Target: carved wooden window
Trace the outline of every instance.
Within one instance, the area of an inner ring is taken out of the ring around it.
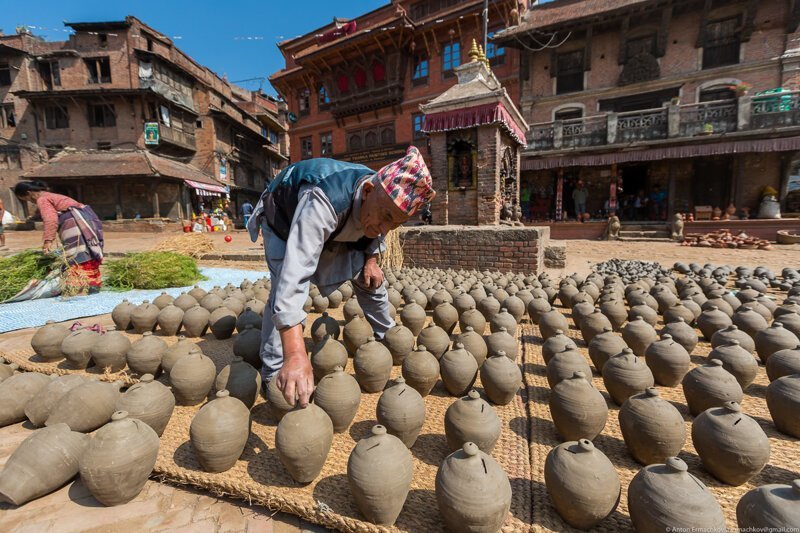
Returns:
[[[105,83],[111,83],[111,74],[110,61],[109,57],[99,57],[97,58],[88,58],[84,59],[88,72],[88,83],[92,84]]]
[[[580,49],[572,52],[560,53],[556,55],[556,75],[557,79],[556,86],[556,93],[559,94],[582,91],[584,88],[584,50]]]
[[[578,119],[582,118],[583,114],[583,110],[577,106],[573,108],[568,108],[555,112],[554,117],[555,121],[562,121],[569,120]]]
[[[9,128],[16,127],[17,123],[15,114],[14,105],[13,103],[0,105],[0,128]]]
[[[331,103],[331,99],[329,94],[325,86],[321,86],[318,92],[318,106],[320,110],[328,109]]]
[[[625,59],[626,62],[637,55],[644,54],[656,55],[656,38],[655,34],[651,34],[640,37],[628,39],[626,42]]]
[[[700,102],[705,102],[734,99],[736,97],[734,90],[726,86],[721,87],[715,87],[704,90],[700,92],[699,99]]]
[[[445,76],[453,76],[453,69],[459,66],[461,58],[460,53],[460,43],[457,42],[444,44],[442,48],[442,71]]]
[[[413,138],[416,139],[424,138],[425,134],[422,130],[423,125],[424,121],[424,114],[413,114],[412,117],[412,124]]]
[[[738,33],[741,23],[741,16],[737,16],[706,23],[703,42],[703,69],[707,69],[730,65],[738,64],[740,57],[740,41]]]
[[[61,85],[59,61],[55,60],[56,61],[44,61],[39,63],[39,73],[48,90],[55,86],[59,86]]]
[[[384,63],[376,60],[372,65],[372,77],[375,84],[378,85],[384,83],[386,79],[386,69]]]
[[[332,132],[327,132],[320,134],[320,153],[321,157],[331,157],[333,153],[333,149]]]
[[[386,127],[381,129],[381,145],[389,145],[394,144],[394,127]]]
[[[496,31],[491,31],[487,34],[488,38],[486,52],[486,56],[490,61],[490,65],[499,65],[504,63],[505,59],[505,48],[491,41],[492,37],[495,35]]]
[[[310,91],[307,89],[302,89],[298,97],[298,108],[300,116],[308,115],[310,111]]]
[[[348,136],[348,151],[360,151],[363,147],[360,133],[355,133]]]
[[[59,105],[53,105],[45,107],[45,127],[48,129],[61,129],[69,127],[69,116],[67,108]]]
[[[91,127],[99,127],[103,128],[116,126],[116,116],[115,109],[113,104],[90,104],[88,109],[89,125]]]
[[[365,148],[369,149],[378,146],[378,136],[377,132],[373,131],[369,131],[364,135],[365,143]]]
[[[413,62],[412,73],[412,81],[413,85],[422,85],[427,84],[429,73],[429,60],[426,54],[421,53],[419,54],[415,54]]]
[[[347,94],[350,89],[349,85],[350,85],[348,76],[345,74],[340,74],[337,78],[337,86],[340,94]]]
[[[367,84],[367,77],[366,73],[363,68],[357,66],[353,73],[353,76],[355,84],[358,89],[364,89]]]
[[[0,63],[0,86],[11,86],[11,69],[8,63]]]
[[[349,152],[356,152],[361,150],[374,149],[383,146],[391,146],[395,144],[395,132],[393,122],[380,125],[372,126],[364,129],[347,132],[347,148]]]
[[[309,159],[313,157],[313,143],[311,137],[305,137],[301,139],[301,159]]]

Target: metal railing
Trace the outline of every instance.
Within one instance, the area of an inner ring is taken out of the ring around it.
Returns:
[[[616,138],[617,142],[632,142],[659,139],[664,139],[668,137],[668,117],[666,108],[657,108],[648,110],[620,113],[616,115],[617,121],[617,134]]]
[[[689,104],[680,106],[680,136],[689,137],[697,135],[733,132],[737,130],[738,110],[738,104],[736,99],[729,99]]]
[[[769,129],[779,127],[795,126],[800,124],[800,91],[787,91],[779,93],[752,97],[751,118],[751,129]]]
[[[577,119],[566,120],[562,122],[562,146],[572,148],[595,146],[607,144],[608,121],[606,115],[594,115],[596,116],[585,117]]]

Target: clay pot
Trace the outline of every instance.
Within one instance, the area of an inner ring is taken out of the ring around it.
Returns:
[[[709,531],[726,531],[726,523],[721,507],[713,495],[701,481],[689,473],[686,463],[676,457],[669,457],[665,464],[656,464],[645,467],[634,476],[628,487],[628,501],[629,511],[633,526],[638,533],[663,533],[667,530],[676,531],[695,528],[699,528]]]
[[[473,443],[467,441],[462,448],[449,455],[440,466],[436,476],[435,490],[440,513],[445,524],[450,531],[481,531],[490,532],[499,531],[506,519],[510,508],[512,494],[509,480],[501,466],[490,456]]]
[[[690,355],[682,345],[674,341],[670,334],[663,334],[660,340],[652,343],[645,352],[645,362],[652,372],[655,383],[667,387],[677,387],[683,378],[689,370],[691,363]],[[677,455],[673,453],[663,457]]]
[[[749,307],[743,305],[735,312],[731,322],[736,325],[740,329],[755,339],[756,336],[759,332],[768,328],[768,324],[765,318],[756,311]]]
[[[205,291],[196,286],[195,289],[193,289],[187,293],[181,293],[172,303],[177,307],[181,308],[184,312],[187,311],[194,306],[199,304],[199,300],[201,300],[205,295]],[[199,292],[195,292],[196,289],[203,292],[201,296]],[[194,297],[196,293],[199,297],[199,299]]]
[[[228,390],[230,397],[238,399],[250,410],[257,400],[261,387],[262,380],[259,372],[249,364],[245,362],[239,357],[234,357],[231,364],[225,366],[216,377],[215,382],[215,387],[217,391]]]
[[[608,408],[605,399],[601,393],[593,387],[582,372],[575,372],[572,378],[563,380],[554,387],[550,395],[549,402],[550,411],[557,431],[564,441],[584,439],[593,440],[605,426],[608,414]]]
[[[465,348],[475,359],[479,367],[483,364],[488,354],[488,347],[484,337],[473,330],[471,326],[467,326],[456,338],[454,342],[463,344]]]
[[[493,316],[489,323],[491,333],[501,331],[499,330],[504,329],[513,337],[516,333],[517,323],[513,315],[510,314],[505,308],[501,308],[499,312]]]
[[[327,335],[323,340],[316,344],[312,350],[311,361],[315,379],[319,381],[326,375],[334,372],[336,367],[347,368],[348,356],[345,346],[340,342]]]
[[[452,334],[455,327],[458,322],[458,311],[452,304],[445,302],[435,306],[432,314],[432,318],[434,323],[445,331],[448,335]]]
[[[675,342],[676,342],[682,346],[690,356],[698,344],[699,339],[695,329],[680,318],[677,321],[666,324],[658,333],[661,335],[669,334]]]
[[[132,343],[126,355],[128,366],[132,372],[139,375],[150,374],[157,376],[161,374],[161,361],[168,348],[167,344],[160,338],[148,331],[143,334],[142,338]]]
[[[432,323],[431,323],[422,330],[417,338],[417,343],[420,344],[425,345],[428,351],[434,355],[439,360],[450,345],[450,338],[446,331]]]
[[[473,389],[465,396],[452,403],[445,413],[445,432],[448,446],[451,451],[457,450],[467,442],[474,442],[484,453],[491,453],[501,433],[501,422],[493,408],[481,398],[478,392]]]
[[[110,420],[120,396],[121,380],[111,383],[99,381],[86,381],[68,391],[54,406],[46,420],[45,425],[50,426],[61,423],[67,424],[71,430],[86,433],[92,432],[106,424]]]
[[[178,405],[196,405],[204,401],[209,393],[216,377],[216,367],[211,359],[202,354],[199,349],[193,349],[185,356],[176,361],[169,375],[169,380]]]
[[[214,310],[209,316],[209,328],[216,339],[221,340],[228,339],[232,336],[237,324],[237,316],[232,310],[225,306],[221,306]]]
[[[607,317],[614,331],[619,331],[628,318],[627,311],[623,303],[619,300],[613,299],[601,303],[599,307],[600,311]]]
[[[159,446],[159,438],[152,428],[140,420],[129,418],[123,410],[113,414],[111,423],[105,425],[91,439],[79,462],[80,477],[89,491],[98,501],[107,506],[121,505],[134,499],[141,491],[153,470],[157,458]]]
[[[388,349],[372,337],[368,337],[366,342],[359,347],[355,355],[353,362],[356,379],[364,391],[373,393],[377,392],[381,392],[384,388],[390,376],[393,362],[391,354]]]
[[[697,326],[701,331],[704,337],[709,341],[717,331],[724,329],[733,324],[732,319],[728,315],[721,311],[715,306],[710,306],[709,308],[703,311],[697,320]]]
[[[223,305],[224,299],[215,293],[211,292],[204,296],[200,301],[199,299],[199,305],[205,309],[210,313],[216,309]]]
[[[116,411],[126,411],[131,418],[138,419],[150,426],[160,438],[163,433],[170,419],[175,407],[175,398],[170,389],[160,382],[154,380],[153,374],[146,374],[141,377],[139,382],[133,385],[121,394],[116,404]]]
[[[9,364],[5,364],[5,360],[0,356],[0,382],[12,376],[18,368],[18,365],[15,363]]]
[[[109,331],[103,335],[91,346],[90,356],[96,366],[102,369],[107,369],[111,372],[118,372],[122,370],[126,367],[126,355],[131,346],[129,338],[123,333],[116,331]]]
[[[71,368],[78,369],[84,369],[90,366],[92,346],[101,338],[100,333],[85,328],[74,331],[64,338],[61,347],[61,351],[66,358]]]
[[[164,306],[159,313],[157,319],[158,325],[164,335],[171,336],[177,335],[181,328],[184,312],[182,309],[170,303]]]
[[[636,357],[631,350],[626,348],[621,353],[611,357],[603,367],[602,375],[604,384],[612,399],[617,405],[622,405],[630,396],[644,391],[654,385],[654,377],[644,358]]]
[[[388,433],[384,426],[377,425],[372,428],[371,435],[360,440],[353,449],[348,459],[347,474],[353,498],[360,512],[372,523],[389,526],[394,524],[402,509],[410,489],[413,473],[413,463],[411,454],[399,439]]]
[[[741,485],[760,472],[769,460],[770,452],[769,440],[757,422],[745,414],[738,403],[731,401],[720,407],[710,408],[696,417],[692,425],[692,442],[706,469],[717,479],[734,486]]]
[[[121,303],[116,305],[112,311],[111,316],[117,330],[120,331],[125,331],[132,328],[131,313],[136,306],[131,303],[125,298]]]
[[[154,331],[157,324],[157,320],[160,309],[146,300],[144,302],[132,310],[130,316],[131,323],[135,332],[140,334],[146,331]]]
[[[225,307],[233,312],[237,316],[241,314],[244,310],[244,300],[240,298],[236,297],[228,297],[223,299],[222,303],[222,307]],[[210,313],[219,308],[218,306],[216,309],[209,309]]]
[[[725,345],[720,345],[712,349],[708,356],[708,360],[718,359],[723,362],[723,368],[733,375],[744,391],[756,378],[758,371],[758,363],[751,353],[740,347],[738,341],[734,340]]]
[[[320,342],[326,335],[338,339],[340,332],[340,327],[338,321],[329,316],[327,312],[323,312],[321,316],[316,319],[312,324],[311,329],[312,338],[315,343]]]
[[[343,297],[342,293],[338,290],[333,290],[327,297],[328,299],[329,309],[335,309],[341,306],[343,301]]]
[[[755,343],[752,337],[732,324],[722,330],[718,330],[712,337],[711,342],[712,347],[728,344],[735,339],[742,348],[755,355]]]
[[[398,324],[391,328],[387,331],[382,342],[388,348],[393,360],[393,365],[401,365],[406,357],[410,354],[413,349],[415,340],[412,332],[407,327]]]
[[[546,365],[550,360],[556,353],[562,352],[568,349],[573,349],[577,350],[577,346],[573,340],[564,334],[562,330],[557,330],[554,335],[545,340],[541,348],[543,358]]]
[[[179,335],[176,343],[168,347],[162,358],[161,364],[162,368],[165,372],[169,373],[177,360],[186,355],[194,348],[200,349],[197,345],[187,339],[184,335]]]
[[[233,352],[235,356],[242,357],[244,361],[248,363],[256,369],[260,369],[264,365],[260,355],[261,349],[261,330],[248,324],[243,331],[237,334],[234,339],[233,348]]]
[[[337,366],[332,373],[327,374],[321,378],[314,392],[314,403],[328,414],[333,425],[334,431],[338,433],[345,431],[351,424],[357,412],[360,403],[361,391],[358,382],[349,374],[344,372],[341,366]]]
[[[405,358],[402,364],[402,375],[408,385],[417,391],[423,397],[428,395],[438,380],[440,369],[439,362],[435,356],[428,351],[424,345],[418,345],[416,349]]]
[[[153,300],[153,304],[157,306],[158,308],[162,310],[169,305],[174,301],[174,297],[173,297],[167,293],[162,291],[160,295]]]
[[[354,356],[358,350],[367,340],[373,336],[373,328],[365,318],[361,315],[356,315],[344,326],[343,333],[343,342],[350,356]]]
[[[655,342],[658,338],[657,334],[654,328],[640,317],[638,317],[624,326],[622,329],[622,336],[624,341],[631,349],[636,356],[643,357],[647,349],[651,343]]]
[[[48,320],[45,325],[37,330],[31,340],[31,346],[37,355],[48,362],[58,361],[64,358],[61,348],[63,341],[71,333],[68,327],[63,324],[56,324],[53,320]]]
[[[769,380],[773,381],[787,375],[800,374],[800,344],[796,347],[791,349],[786,349],[775,352],[768,359],[766,365],[766,370]]]
[[[8,458],[0,474],[0,501],[18,506],[57,490],[75,477],[79,470],[79,460],[88,445],[89,437],[81,433],[71,431],[65,424],[59,424],[38,430],[26,438]]]
[[[385,426],[389,434],[396,436],[409,448],[413,446],[422,428],[426,414],[425,402],[417,391],[406,383],[404,377],[398,377],[393,385],[384,390],[377,403],[376,414],[379,424]]]
[[[588,352],[594,366],[598,373],[602,373],[602,368],[609,358],[627,348],[627,345],[622,338],[611,330],[611,328],[606,327],[603,332],[593,337],[588,346]],[[572,346],[575,346],[573,342]]]
[[[760,330],[754,337],[757,355],[765,365],[769,358],[773,353],[781,350],[793,348],[799,345],[800,341],[795,334],[787,329],[779,322],[775,321],[770,327]]]
[[[594,306],[588,302],[579,302],[572,307],[571,317],[574,324],[577,329],[580,330],[582,322],[585,318],[592,314],[595,310]]]
[[[637,305],[632,307],[628,312],[628,322],[632,322],[638,318],[640,318],[653,327],[657,326],[658,318],[657,311],[646,305]]]
[[[749,491],[739,500],[736,510],[737,524],[741,531],[752,531],[787,530],[800,523],[800,479],[795,479],[790,485],[772,484],[764,485]]]
[[[278,388],[276,379],[272,379],[267,382],[266,391],[266,398],[268,410],[272,418],[276,421],[280,421],[286,413],[292,410],[295,406],[288,403],[285,398],[282,391]]]
[[[427,317],[424,308],[415,302],[412,302],[404,307],[400,314],[400,317],[403,325],[410,329],[415,336],[419,335],[423,327]]]
[[[211,312],[199,305],[196,305],[185,312],[183,319],[184,335],[189,338],[203,337],[206,333],[208,328],[210,316]],[[209,297],[214,295],[207,295],[204,299]]]
[[[547,364],[546,373],[548,383],[551,388],[561,381],[572,377],[575,372],[579,372],[591,379],[592,374],[591,369],[582,354],[576,350],[567,349],[562,352],[555,354]]]
[[[257,329],[261,329],[263,323],[263,319],[262,315],[265,305],[257,300],[247,302],[245,309],[237,318],[235,326],[237,332],[241,332],[245,329],[247,325],[251,325]]]
[[[526,310],[526,304],[518,295],[512,295],[505,299],[501,303],[501,309],[504,308],[514,317],[515,323],[519,323],[524,315]]]
[[[462,396],[470,390],[477,377],[478,365],[475,359],[469,352],[465,350],[463,344],[459,343],[455,343],[452,349],[447,351],[440,360],[440,372],[443,383],[448,392],[452,395],[457,397]]]
[[[486,320],[483,314],[475,308],[469,308],[460,315],[459,320],[460,330],[465,332],[467,327],[471,327],[476,334],[483,335],[486,328]]]
[[[628,450],[635,460],[644,465],[662,463],[669,457],[677,455],[682,449],[686,439],[686,431],[683,417],[674,405],[660,397],[658,389],[651,387],[642,392],[629,397],[622,406],[618,414],[621,431]]]
[[[343,307],[343,315],[347,324],[357,315],[363,317],[364,313],[358,302],[357,298],[354,296],[348,299]]]
[[[556,335],[558,331],[565,332],[569,330],[569,325],[565,316],[555,309],[541,315],[538,324],[542,338],[546,340],[552,336]]]
[[[0,382],[0,427],[23,421],[26,417],[24,407],[51,383],[51,378],[47,375],[34,372],[26,372],[13,375]]]
[[[683,319],[688,324],[693,324],[695,320],[695,316],[694,313],[680,302],[676,302],[664,311],[664,315],[663,313],[665,323],[670,323],[678,321],[678,319]]]
[[[505,405],[509,403],[514,399],[522,384],[522,374],[519,366],[501,352],[487,359],[480,369],[481,382],[489,400],[498,405]]]
[[[555,447],[548,453],[544,467],[544,478],[549,497],[559,515],[571,526],[581,529],[590,529],[610,515],[616,508],[620,500],[621,486],[617,472],[610,460],[586,438],[579,441],[569,441]]]
[[[800,439],[800,418],[798,414],[800,410],[800,373],[782,377],[770,383],[767,388],[765,397],[771,417],[777,429],[783,433]],[[5,381],[0,386],[5,385]]]
[[[34,397],[28,402],[24,409],[25,415],[34,426],[40,427],[44,426],[50,414],[68,392],[81,384],[85,383],[85,379],[79,375],[68,375],[61,376],[52,376],[51,382],[47,385]]]
[[[487,322],[492,320],[496,314],[500,313],[501,307],[501,303],[492,295],[490,295],[477,302],[477,310],[483,315]]]
[[[234,466],[243,452],[249,436],[250,418],[249,409],[240,401],[230,396],[228,390],[221,390],[216,393],[216,398],[203,406],[193,418],[190,427],[190,441],[200,464],[205,471],[215,473],[227,471]]]
[[[718,407],[729,401],[741,402],[743,397],[742,389],[735,377],[723,368],[723,362],[714,358],[705,365],[697,367],[687,373],[682,382],[683,391],[691,414],[695,416],[712,407]]]
[[[299,483],[308,483],[314,480],[320,473],[330,450],[333,436],[333,425],[327,414],[319,407],[312,403],[305,408],[296,408],[286,414],[280,421],[277,428],[275,438],[275,444],[280,461],[293,479]]]
[[[595,309],[592,313],[585,317],[581,320],[580,329],[585,342],[589,345],[595,336],[603,333],[607,329],[613,329],[611,322],[608,319],[599,309]]]
[[[552,310],[552,307],[546,298],[539,297],[535,297],[527,304],[527,311],[532,323],[538,324],[541,316],[542,315]]]

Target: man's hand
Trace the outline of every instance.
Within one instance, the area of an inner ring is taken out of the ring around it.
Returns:
[[[384,275],[378,264],[377,256],[369,256],[366,261],[363,270],[364,283],[368,289],[374,290],[379,288],[383,283],[384,279]]]
[[[43,253],[47,254],[51,252],[54,248],[53,241],[49,240],[43,242],[42,249]]]
[[[293,327],[281,330],[280,334],[284,352],[284,364],[275,377],[277,386],[283,393],[284,397],[288,404],[294,406],[298,400],[301,407],[307,406],[314,389],[313,370],[308,355],[306,354],[303,336],[303,326],[299,324]]]

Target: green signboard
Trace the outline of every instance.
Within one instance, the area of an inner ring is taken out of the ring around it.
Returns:
[[[148,122],[144,124],[145,145],[159,145],[159,126],[157,122]]]

